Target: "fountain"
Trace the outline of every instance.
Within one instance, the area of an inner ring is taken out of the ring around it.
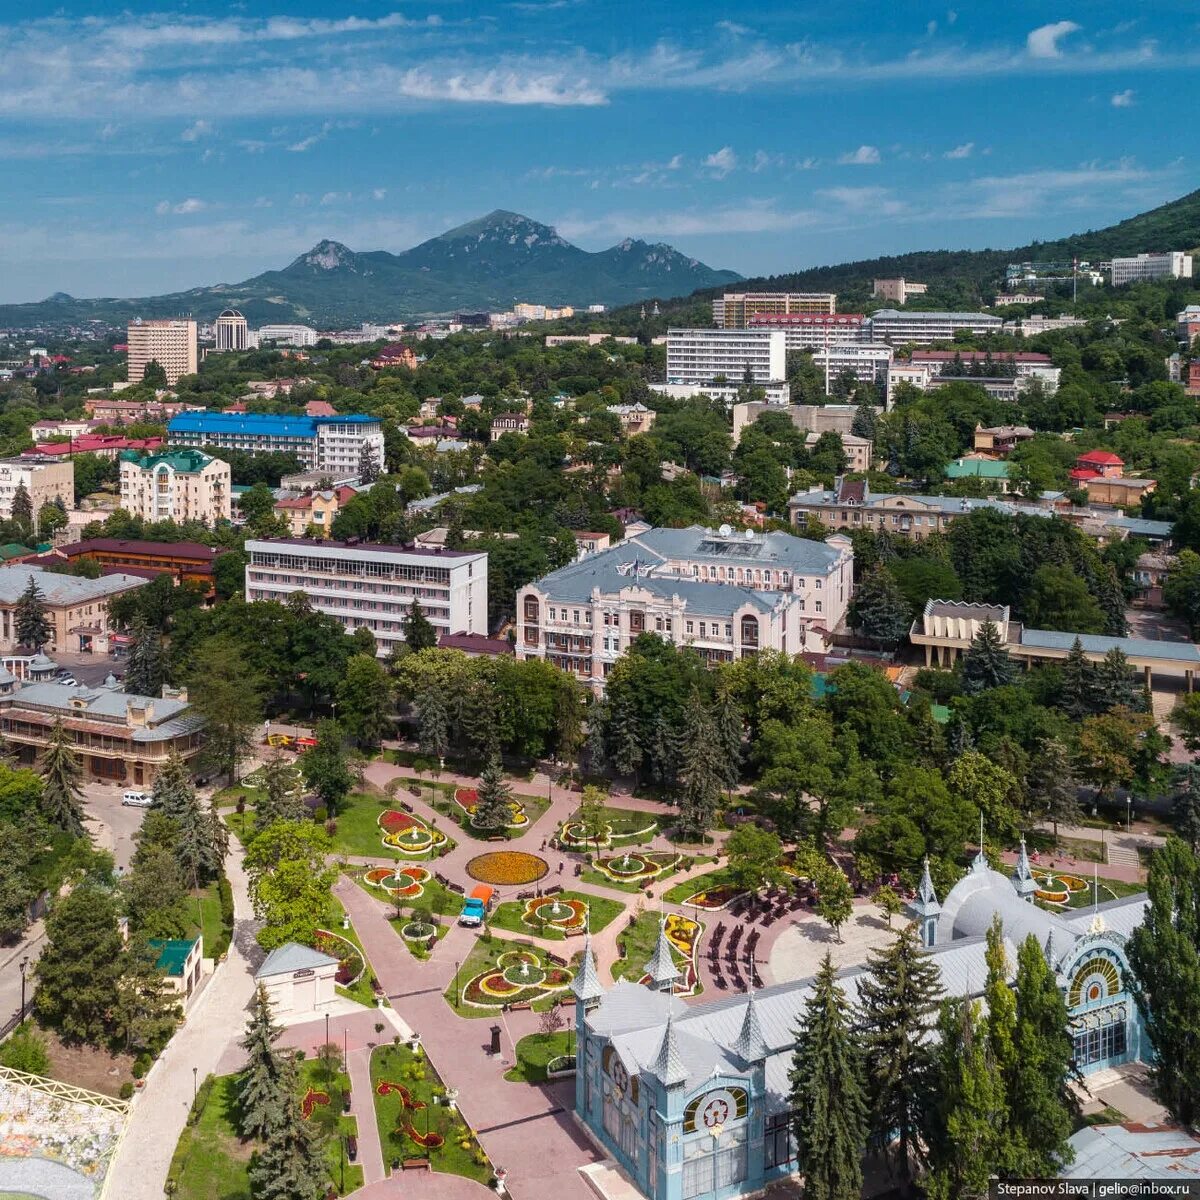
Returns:
[[[558,919],[561,915],[563,907],[557,895],[553,903],[551,911],[552,913],[552,919]]]
[[[631,859],[630,855],[627,851],[624,855],[622,861],[622,871],[628,872]]]
[[[521,961],[520,973],[523,978],[528,978],[529,974],[529,960],[525,958]]]

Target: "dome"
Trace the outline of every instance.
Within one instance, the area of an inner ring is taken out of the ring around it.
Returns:
[[[235,309],[229,308],[231,309],[226,309],[221,312],[218,319],[236,319],[243,320],[245,319],[242,313]]]
[[[1021,898],[1008,877],[992,869],[976,867],[954,885],[944,901],[939,919],[938,944],[946,944],[953,940],[986,935],[994,916],[999,915],[1007,939],[1018,947],[1031,932],[1043,946],[1053,931],[1057,945],[1065,947],[1073,944],[1076,936],[1063,918]]]

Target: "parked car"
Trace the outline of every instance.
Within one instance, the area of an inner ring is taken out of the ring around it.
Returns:
[[[135,791],[132,790],[123,792],[122,801],[122,805],[125,806],[147,808],[152,804],[153,800],[152,794],[140,791]]]
[[[63,685],[73,687],[79,686],[78,682],[74,676],[70,675],[66,675],[58,678],[57,682]]]

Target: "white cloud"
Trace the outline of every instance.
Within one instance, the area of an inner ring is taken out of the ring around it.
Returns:
[[[1111,106],[1120,108],[1131,107],[1136,103],[1135,97],[1137,95],[1133,89],[1126,89],[1111,96]]]
[[[164,200],[156,204],[154,211],[160,215],[172,214],[179,215],[192,215],[206,210],[209,206],[203,201],[196,198],[188,198],[176,203]]]
[[[731,147],[727,145],[703,159],[703,167],[712,172],[715,177],[719,179],[724,178],[736,168],[738,163],[737,155]]]
[[[1062,57],[1062,51],[1059,46],[1059,41],[1070,34],[1079,31],[1081,26],[1071,20],[1061,20],[1038,27],[1029,33],[1026,40],[1026,48],[1030,57],[1042,59],[1056,59]]]
[[[953,160],[970,158],[974,150],[975,143],[971,141],[959,145],[947,151],[943,155],[944,158]]]
[[[387,188],[374,188],[371,194],[373,199],[377,201],[381,201],[385,199],[387,194]]]
[[[753,31],[748,27],[729,20],[721,20],[716,23],[715,28],[724,32],[734,37],[742,37],[748,35]]]
[[[681,169],[684,163],[684,156],[681,154],[674,154],[664,165],[664,169],[673,171]]]
[[[908,206],[894,197],[890,189],[874,186],[867,187],[838,187],[819,190],[817,195],[832,202],[849,213],[865,216],[881,216],[894,217],[902,215],[908,211]]]
[[[183,142],[195,142],[212,134],[213,130],[211,123],[203,119],[199,119],[181,133],[180,137]]]
[[[320,199],[319,204],[326,207],[349,201],[353,197],[350,192],[329,191],[323,194]]]
[[[846,165],[872,165],[877,164],[881,161],[879,149],[875,146],[863,144],[853,151],[845,153],[838,158],[838,163]]]
[[[325,122],[319,131],[287,146],[288,152],[299,153],[304,153],[325,139],[333,127],[332,122]]]

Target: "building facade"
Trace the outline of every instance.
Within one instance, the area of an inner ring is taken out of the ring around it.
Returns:
[[[404,623],[415,600],[438,633],[488,633],[487,554],[400,546],[343,543],[324,540],[292,538],[263,540],[250,539],[246,542],[245,597],[247,601],[283,601],[294,592],[303,591],[315,610],[337,618],[350,633],[359,628],[368,628],[375,637],[378,657],[386,657],[404,641]]]
[[[652,428],[657,416],[656,411],[638,402],[633,404],[611,405],[607,407],[607,411],[617,416],[622,426],[622,430],[627,437],[647,432]]]
[[[960,378],[973,383],[972,372],[986,378],[1000,378],[1007,375],[1019,381],[1039,380],[1046,394],[1052,394],[1058,390],[1062,369],[1055,366],[1050,356],[1043,353],[1021,351],[996,353],[970,350],[914,350],[908,359],[912,365],[926,368],[930,378]]]
[[[295,453],[304,469],[357,476],[364,449],[368,447],[378,465],[384,462],[384,443],[381,419],[361,414],[337,414],[333,416],[280,416],[243,412],[215,412],[207,411],[182,414],[169,421],[167,438],[169,445],[243,450],[252,453]]]
[[[836,311],[836,293],[789,293],[785,292],[727,293],[712,300],[713,322],[716,327],[731,329],[746,327],[754,316],[767,315],[832,314]]]
[[[1114,257],[1111,264],[1111,282],[1113,287],[1122,286],[1141,281],[1168,278],[1193,278],[1193,260],[1190,254],[1174,251],[1159,253],[1143,253],[1130,257]]]
[[[210,526],[231,519],[231,469],[228,463],[193,449],[179,449],[148,456],[129,451],[120,456],[121,508],[146,522],[170,520],[179,523],[195,520]]]
[[[247,349],[249,344],[247,319],[237,309],[225,309],[219,314],[214,323],[215,351],[222,352],[243,351]]]
[[[71,460],[48,460],[40,461],[25,458],[0,460],[0,518],[11,520],[13,502],[18,489],[23,486],[29,498],[35,523],[44,504],[60,502],[65,510],[74,507],[74,466]]]
[[[649,383],[648,388],[656,394],[674,399],[693,399],[703,395],[719,401],[730,407],[736,405],[744,396],[746,390],[745,385],[684,383]],[[783,380],[765,385],[760,385],[765,402],[772,406],[786,406],[790,400],[790,385]]]
[[[853,585],[853,552],[848,538],[835,537],[822,544],[781,533],[737,533],[724,526],[718,531],[693,526],[686,529],[649,529],[524,586],[517,594],[517,657],[547,659],[600,692],[614,663],[641,633],[655,633],[677,646],[691,646],[709,663],[732,661],[770,648],[791,654],[824,648],[826,635],[843,620]]]
[[[305,325],[295,324],[272,324],[262,326],[256,331],[252,340],[256,346],[268,343],[277,343],[299,348],[314,346],[318,339],[317,331]]]
[[[107,612],[109,602],[113,597],[145,585],[147,578],[117,573],[94,580],[51,572],[37,566],[18,565],[0,568],[0,650],[16,649],[15,610],[31,579],[41,594],[50,626],[50,639],[44,648],[51,653],[61,650],[92,651],[94,641],[106,639],[110,631]]]
[[[357,494],[353,488],[346,486],[336,488],[307,490],[302,495],[278,499],[274,506],[274,512],[288,523],[289,533],[295,537],[305,537],[312,528],[317,530],[322,538],[330,537],[332,523],[341,507]]]
[[[825,374],[827,395],[832,394],[834,385],[842,376],[849,374],[859,381],[873,384],[882,388],[886,387],[893,354],[891,346],[850,343],[831,344],[813,354],[813,364]]]
[[[93,538],[60,546],[53,552],[67,562],[92,561],[109,568],[129,568],[134,571],[171,575],[177,582],[193,584],[211,590],[213,586],[213,563],[222,551],[202,544],[186,542],[166,543],[131,539]]]
[[[748,328],[782,330],[785,335],[785,347],[787,351],[808,350],[822,348],[829,344],[864,340],[866,317],[861,314],[814,314],[794,315],[756,314],[748,319]]]
[[[873,283],[872,297],[903,306],[907,301],[908,297],[914,295],[924,295],[927,291],[927,284],[910,281],[903,278],[875,279]]]
[[[157,362],[165,372],[167,386],[174,386],[182,376],[196,374],[198,368],[197,325],[193,319],[159,319],[149,320],[137,318],[127,326],[128,362],[127,378],[130,384],[140,383],[150,362]]]
[[[895,345],[909,343],[927,345],[940,341],[952,341],[959,330],[978,335],[1001,332],[1003,324],[1001,317],[982,313],[950,312],[899,311],[894,309],[880,309],[868,318],[870,341]]]
[[[15,749],[20,762],[27,765],[37,761],[51,740],[56,722],[61,720],[88,779],[149,788],[173,751],[188,763],[201,752],[203,720],[189,708],[186,692],[164,689],[164,697],[149,697],[121,692],[112,687],[85,688],[53,683],[30,683],[0,698],[0,736]]]
[[[796,1173],[790,1076],[796,1033],[814,986],[807,978],[688,1005],[664,924],[642,983],[623,981],[606,989],[595,965],[588,937],[572,987],[576,998],[575,1113],[595,1142],[648,1200],[721,1200],[761,1194],[766,1186]],[[982,853],[940,904],[926,868],[916,899],[909,904],[944,992],[949,996],[979,998],[987,980],[986,931],[995,916],[1002,922],[1010,984],[1014,976],[1018,949],[1031,934],[1041,948],[1065,1003],[1076,1068],[1085,1075],[1150,1056],[1131,988],[1126,939],[1143,920],[1147,898],[1142,894],[1083,909],[1049,913],[1033,903],[1038,884],[1023,849],[1011,878],[990,869]],[[856,966],[839,972],[838,984],[854,1007],[867,972]]]
[[[763,385],[786,380],[786,341],[783,332],[775,330],[723,329],[669,329],[667,341],[666,380],[673,384],[709,384],[720,381],[735,387],[746,382]]]

